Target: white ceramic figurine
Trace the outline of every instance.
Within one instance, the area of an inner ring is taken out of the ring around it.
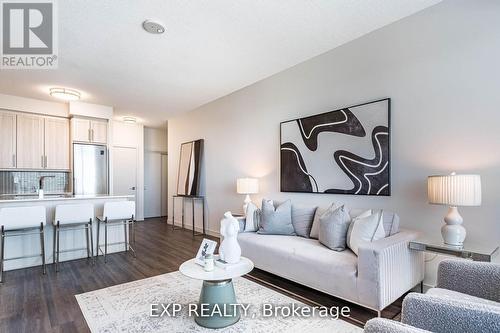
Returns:
[[[221,226],[220,233],[223,237],[223,240],[219,248],[219,255],[221,259],[230,264],[238,263],[240,259],[241,255],[241,249],[237,241],[237,237],[239,229],[239,223],[237,219],[232,216],[231,212],[227,211],[224,215],[224,217],[221,221]]]

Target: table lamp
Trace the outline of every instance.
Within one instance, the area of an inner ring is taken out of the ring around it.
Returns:
[[[237,179],[237,193],[240,194],[246,194],[246,195],[244,202],[243,209],[244,214],[246,214],[247,207],[251,200],[249,195],[258,193],[258,179],[254,178],[241,178]]]
[[[457,246],[462,246],[466,236],[466,229],[462,226],[463,220],[456,207],[461,206],[481,206],[481,180],[479,175],[461,175],[453,173],[449,175],[432,176],[428,177],[428,200],[430,204],[436,204],[449,206],[448,212],[444,219],[445,223],[440,230],[445,244]]]

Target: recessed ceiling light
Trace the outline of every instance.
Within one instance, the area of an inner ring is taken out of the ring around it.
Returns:
[[[136,119],[135,117],[125,116],[127,117],[123,117],[123,121],[127,123],[136,123]]]
[[[150,33],[155,34],[160,34],[164,33],[166,29],[165,28],[163,24],[156,21],[151,20],[147,19],[149,20],[144,21],[142,25],[143,25],[144,30]]]
[[[80,92],[77,91],[73,89],[63,88],[50,88],[50,95],[53,97],[64,100],[71,101],[79,100],[81,96]]]

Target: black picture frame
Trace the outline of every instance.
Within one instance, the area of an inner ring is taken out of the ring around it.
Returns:
[[[353,195],[376,196],[391,196],[391,189],[392,185],[391,178],[391,120],[391,98],[387,97],[362,103],[344,107],[304,117],[292,119],[280,122],[280,192],[289,193],[300,193],[323,194],[334,194]],[[325,115],[347,109],[359,107],[375,103],[383,102],[387,101],[387,129],[388,133],[387,144],[387,159],[388,163],[387,168],[387,190],[384,189],[383,194],[369,193],[352,193],[348,190],[344,191],[340,190],[336,192],[315,191],[301,190],[300,189],[296,190],[285,189],[283,182],[283,143],[283,125],[290,122],[295,122],[304,119]]]

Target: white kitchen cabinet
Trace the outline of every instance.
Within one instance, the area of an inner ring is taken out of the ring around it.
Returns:
[[[17,168],[36,169],[41,169],[45,166],[44,141],[44,118],[40,116],[20,114],[17,114],[17,121],[16,135],[17,139]]]
[[[91,122],[91,138],[92,142],[96,143],[105,144],[107,143],[107,129],[108,125],[107,121],[103,121],[93,120]]]
[[[0,115],[0,168],[16,168],[16,114],[9,112],[2,112]]]
[[[45,120],[45,163],[44,167],[47,169],[56,170],[70,170],[70,160],[69,123],[69,119],[48,117]]]
[[[72,141],[83,142],[90,142],[91,137],[90,132],[90,128],[91,124],[89,119],[79,118],[72,118],[71,121],[71,131]]]
[[[75,117],[71,119],[71,133],[72,141],[77,142],[92,143],[107,144],[107,129],[108,125],[107,121],[103,120],[96,120],[94,119],[80,118]]]

